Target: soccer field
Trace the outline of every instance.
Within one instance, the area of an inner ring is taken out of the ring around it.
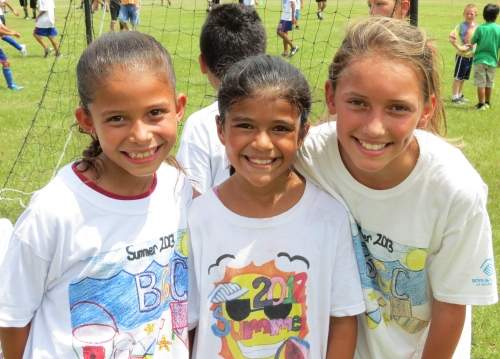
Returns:
[[[46,183],[58,167],[76,157],[87,141],[73,129],[73,111],[78,102],[75,83],[75,65],[85,45],[84,15],[79,6],[80,2],[56,0],[56,25],[62,36],[62,58],[43,57],[43,51],[32,36],[34,22],[7,13],[7,26],[22,33],[20,42],[27,44],[29,53],[26,58],[2,41],[1,46],[8,56],[17,83],[25,87],[23,91],[13,92],[7,89],[2,80],[0,87],[0,123],[2,127],[0,146],[0,216],[15,220],[32,191]],[[493,231],[497,268],[500,262],[500,150],[497,139],[500,135],[500,96],[498,87],[493,90],[492,107],[486,111],[475,111],[476,95],[472,80],[465,84],[465,95],[470,101],[468,105],[454,106],[449,100],[454,62],[454,50],[448,42],[448,34],[462,19],[463,7],[470,1],[456,0],[419,0],[419,26],[425,29],[436,42],[442,58],[443,97],[445,101],[448,124],[448,137],[461,139],[464,144],[463,150],[489,187],[489,210]],[[205,17],[206,0],[172,0],[171,7],[161,6],[161,0],[144,0],[141,9],[141,23],[138,30],[154,35],[172,53],[178,81],[178,90],[188,95],[188,111],[186,115],[214,101],[214,92],[198,68],[198,34]],[[324,116],[323,85],[327,75],[327,67],[344,34],[345,24],[367,14],[366,0],[328,0],[325,20],[319,21],[316,16],[316,1],[306,0],[303,6],[300,29],[293,32],[294,41],[301,49],[290,61],[302,70],[313,88],[314,104],[311,120],[315,122]],[[473,308],[473,358],[500,358],[500,305]],[[275,31],[279,18],[280,0],[260,0],[258,10],[266,26],[268,37],[268,53],[276,55],[282,53],[282,44]],[[109,28],[109,14],[98,10],[93,17],[95,36]],[[482,23],[482,8],[488,1],[476,2],[479,11],[477,22]],[[16,0],[11,4],[22,13]]]

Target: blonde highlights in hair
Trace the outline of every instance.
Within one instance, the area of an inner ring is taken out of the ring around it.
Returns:
[[[370,17],[354,23],[349,26],[346,35],[329,68],[329,78],[334,89],[344,70],[352,63],[364,57],[369,56],[398,61],[407,64],[414,69],[421,81],[422,94],[425,102],[431,101],[431,97],[435,97],[435,109],[429,121],[424,129],[441,136],[446,136],[446,118],[440,90],[440,79],[437,50],[433,43],[422,30],[409,24],[405,21],[384,17]]]

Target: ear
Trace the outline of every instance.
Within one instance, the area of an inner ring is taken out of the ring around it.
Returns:
[[[198,58],[198,60],[201,72],[203,73],[201,74],[207,74],[208,70],[208,67],[205,61],[203,54],[200,54]]]
[[[325,83],[325,98],[327,107],[330,114],[332,115],[336,114],[335,99],[335,91],[331,80],[327,80]]]
[[[224,125],[221,119],[220,115],[217,115],[215,119],[216,121],[217,128],[217,132],[219,139],[224,146],[225,144],[225,140]]]
[[[433,93],[433,95],[431,95],[428,101],[424,104],[423,113],[422,111],[421,117],[417,125],[418,128],[426,129],[428,126],[429,122],[432,118],[435,110],[436,108],[436,97]]]
[[[402,19],[404,19],[409,15],[410,7],[410,1],[412,0],[401,0],[401,13]]]
[[[92,118],[88,110],[80,106],[75,111],[75,116],[78,124],[81,129],[85,132],[89,134],[90,134],[94,132],[94,126]]]
[[[178,123],[180,123],[184,115],[187,102],[187,96],[182,93],[177,94],[176,103],[176,119]]]

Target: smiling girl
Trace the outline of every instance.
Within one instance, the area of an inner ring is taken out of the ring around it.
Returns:
[[[6,358],[33,358],[111,358],[126,357],[187,358],[187,268],[186,209],[192,197],[191,187],[178,168],[164,162],[176,141],[177,124],[183,115],[186,97],[175,92],[175,77],[169,54],[155,39],[138,32],[124,32],[117,34],[107,34],[95,41],[83,53],[76,68],[80,103],[76,115],[79,127],[92,138],[91,145],[84,151],[82,159],[66,166],[43,188],[34,195],[29,206],[17,222],[7,250],[8,255],[0,266],[0,337]]]
[[[232,66],[223,79],[218,95],[220,115],[217,120],[218,133],[233,169],[233,175],[220,185],[193,201],[188,220],[192,247],[192,261],[190,283],[193,287],[189,305],[189,322],[196,330],[193,358],[352,358],[356,336],[356,315],[364,311],[346,211],[338,202],[296,173],[294,166],[297,151],[308,130],[307,118],[311,107],[310,91],[306,80],[298,70],[283,60],[265,55],[246,58]]]
[[[324,86],[327,105],[331,114],[337,113],[337,120],[312,129],[301,151],[297,165],[300,172],[334,196],[340,194],[351,211],[353,218],[353,237],[367,310],[359,319],[360,330],[356,353],[357,358],[451,358],[463,327],[466,304],[491,304],[498,301],[492,249],[492,234],[486,206],[488,188],[460,151],[439,137],[445,127],[438,72],[436,49],[421,30],[399,20],[372,17],[351,26],[329,69],[329,78]]]

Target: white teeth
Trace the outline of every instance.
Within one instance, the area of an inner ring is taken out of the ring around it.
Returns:
[[[384,148],[385,146],[385,144],[375,144],[369,143],[359,140],[359,142],[362,146],[364,148],[368,150],[380,150]]]
[[[274,161],[271,159],[257,159],[249,158],[249,161],[256,164],[261,165],[267,165],[272,163]]]
[[[141,159],[146,158],[152,156],[155,152],[155,150],[153,149],[148,151],[142,152],[129,152],[128,155],[133,159]]]

